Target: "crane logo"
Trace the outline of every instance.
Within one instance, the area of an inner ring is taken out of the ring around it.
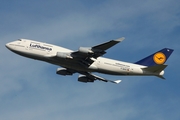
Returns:
[[[163,64],[166,60],[166,56],[161,52],[159,52],[155,54],[153,58],[155,63],[158,64]]]

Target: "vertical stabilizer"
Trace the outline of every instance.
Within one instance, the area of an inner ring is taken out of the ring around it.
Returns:
[[[165,63],[174,50],[173,49],[165,48],[161,50],[156,52],[153,54],[135,63],[136,64],[147,66],[152,66],[161,65]]]

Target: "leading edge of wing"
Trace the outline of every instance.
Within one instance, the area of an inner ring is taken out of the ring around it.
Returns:
[[[112,40],[108,42],[103,43],[99,45],[97,45],[91,48],[96,49],[103,50],[104,51],[110,48],[118,43],[123,41],[125,38],[126,37],[122,37],[114,40]]]

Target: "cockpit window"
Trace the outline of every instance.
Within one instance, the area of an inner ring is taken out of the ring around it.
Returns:
[[[18,39],[18,41],[23,41],[20,39]]]

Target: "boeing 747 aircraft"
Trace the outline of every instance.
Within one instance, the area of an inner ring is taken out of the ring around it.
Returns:
[[[120,42],[124,41],[124,37],[118,39],[109,41],[92,47],[81,47],[76,51],[71,50],[69,49],[54,45],[27,39],[19,39],[15,41],[6,44],[6,47],[13,52],[22,56],[43,61],[63,67],[61,68],[57,68],[57,69],[56,73],[60,75],[73,75],[74,73],[78,73],[80,74],[78,80],[78,81],[87,83],[88,82],[93,82],[96,80],[104,81],[105,82],[119,83],[122,81],[120,80],[114,80],[116,81],[106,79],[93,74],[91,73],[95,72],[107,74],[112,75],[125,75],[152,76],[156,76],[160,78],[164,79],[163,74],[164,76],[164,69],[168,66],[164,64],[169,57],[173,51],[173,49],[167,48],[161,49],[163,50],[158,51],[151,55],[141,60],[134,63],[130,63],[111,59],[102,57],[101,56],[105,54],[107,49],[108,49]]]

